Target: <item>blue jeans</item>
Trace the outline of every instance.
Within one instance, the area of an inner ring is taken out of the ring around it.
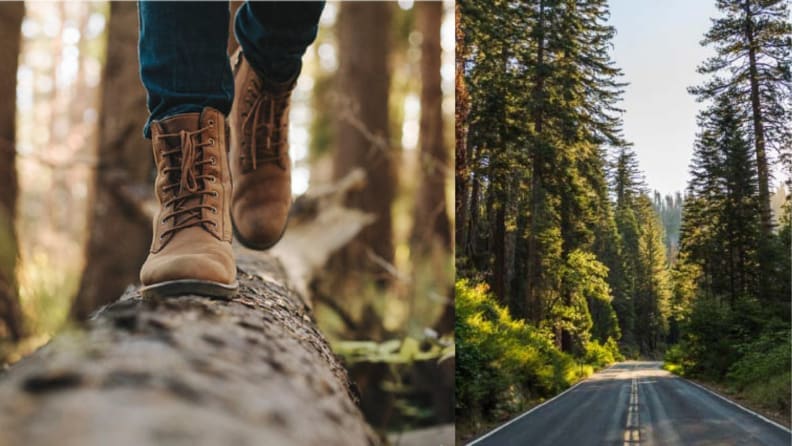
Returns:
[[[144,128],[145,137],[150,138],[150,123],[176,114],[199,111],[208,105],[228,115],[234,98],[234,82],[227,51],[229,14],[229,2],[177,2],[139,1],[139,55],[141,80],[148,93],[149,118]],[[315,40],[324,1],[312,2],[246,2],[239,10],[234,23],[234,31],[247,60],[259,75],[274,81],[285,81],[298,76],[302,66],[301,59],[307,48]]]

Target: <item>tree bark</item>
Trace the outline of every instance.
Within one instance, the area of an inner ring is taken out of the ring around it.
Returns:
[[[7,338],[13,341],[19,340],[23,333],[16,277],[16,268],[18,252],[15,222],[18,187],[16,167],[15,130],[16,98],[16,75],[21,43],[21,25],[25,11],[24,2],[8,2],[0,4],[0,60],[4,60],[0,65],[0,107],[0,340]],[[0,362],[3,355],[0,350]]]
[[[758,194],[760,205],[760,216],[762,241],[765,245],[772,234],[772,216],[770,206],[769,181],[769,172],[765,144],[764,122],[760,97],[756,53],[756,46],[753,26],[753,18],[750,7],[750,2],[746,0],[743,5],[746,16],[745,21],[745,28],[749,59],[749,75],[751,104],[758,177]]]
[[[534,103],[534,109],[532,119],[534,121],[535,145],[532,149],[531,166],[531,211],[529,215],[529,230],[527,247],[526,278],[526,306],[532,320],[537,323],[543,319],[542,303],[540,293],[542,266],[538,235],[540,228],[540,211],[544,205],[543,180],[543,168],[545,161],[543,143],[544,107],[543,100],[545,75],[542,68],[536,72],[532,95]],[[540,0],[536,39],[537,55],[537,67],[543,68],[545,47],[544,36],[544,1]]]
[[[339,48],[339,67],[337,75],[339,96],[337,135],[333,166],[333,178],[341,178],[354,168],[364,168],[367,174],[368,187],[347,197],[348,206],[376,215],[377,221],[367,228],[332,262],[339,275],[347,277],[350,270],[369,273],[381,287],[392,281],[390,275],[382,270],[381,262],[393,262],[394,254],[391,209],[396,187],[396,177],[394,161],[397,151],[390,143],[388,102],[390,81],[389,59],[392,6],[386,2],[350,2],[341,4],[337,24]]]
[[[85,319],[91,312],[115,299],[127,286],[138,282],[139,269],[146,257],[151,239],[151,224],[141,207],[152,194],[151,185],[152,156],[149,145],[141,136],[146,116],[146,94],[139,80],[137,68],[137,5],[133,2],[113,2],[110,6],[107,53],[100,110],[98,161],[93,177],[93,185],[89,197],[90,208],[86,261],[78,294],[71,309],[71,316],[79,320]]]
[[[413,266],[413,289],[417,296],[428,289],[449,297],[444,303],[441,313],[432,326],[440,334],[454,334],[454,320],[453,255],[451,224],[447,214],[446,181],[450,171],[448,151],[444,141],[442,103],[443,99],[442,90],[441,67],[442,62],[441,29],[443,14],[443,2],[419,2],[415,4],[416,29],[422,34],[420,67],[421,75],[421,114],[419,130],[420,157],[419,162],[419,184],[416,192],[410,248]],[[441,422],[453,422],[454,375],[454,360],[439,364],[432,362],[417,364],[412,372],[415,385],[431,397],[433,415]]]
[[[411,254],[420,256],[429,254],[435,245],[444,251],[444,258],[450,248],[451,238],[445,190],[449,157],[443,139],[442,97],[441,78],[441,53],[440,32],[443,8],[442,2],[420,2],[415,5],[417,28],[422,35],[421,54],[421,114],[419,132],[420,142],[419,183],[416,195],[414,217],[411,239]]]
[[[464,32],[461,21],[460,4],[455,3],[455,47],[456,51],[455,62],[455,243],[458,254],[462,256],[468,255],[465,249],[467,242],[467,230],[468,214],[473,211],[468,209],[468,194],[470,178],[470,169],[467,145],[468,125],[467,118],[469,111],[469,98],[464,79],[464,59],[466,55],[464,44]]]
[[[339,192],[296,202],[289,229],[280,244],[267,254],[237,247],[239,293],[227,301],[188,295],[159,300],[142,300],[135,289],[94,314],[85,330],[65,334],[11,368],[0,380],[0,444],[51,445],[139,445],[143,444],[238,445],[270,444],[285,445],[367,445],[380,443],[354,403],[346,373],[312,319],[307,291],[310,278],[324,265],[330,254],[355,236],[372,219],[359,211],[343,208],[334,197],[353,187],[349,186]]]

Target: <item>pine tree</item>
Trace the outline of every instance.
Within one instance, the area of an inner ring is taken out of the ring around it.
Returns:
[[[592,336],[601,341],[620,336],[611,299],[620,275],[619,237],[606,177],[605,156],[608,146],[622,146],[620,111],[617,106],[623,86],[608,52],[614,29],[607,24],[608,10],[606,1],[541,0],[534,2],[459,2],[465,37],[461,65],[469,98],[468,128],[464,155],[468,168],[460,176],[465,179],[462,216],[456,218],[464,224],[457,248],[465,258],[463,274],[485,279],[497,297],[517,315],[554,331],[557,345],[573,352]],[[606,298],[594,298],[571,285],[570,277],[594,277],[603,271]]]
[[[645,194],[641,194],[634,205],[640,234],[637,261],[637,278],[634,299],[636,318],[636,325],[641,328],[638,340],[642,353],[651,353],[663,350],[659,343],[664,343],[667,332],[668,304],[670,296],[670,289],[665,252],[663,242],[664,235],[658,215],[654,210],[650,198]]]
[[[686,203],[682,233],[684,250],[687,259],[701,267],[704,281],[702,285],[704,295],[728,299],[732,307],[739,296],[757,296],[759,271],[757,246],[761,231],[759,217],[759,197],[757,189],[757,177],[751,146],[740,125],[740,109],[734,105],[737,97],[724,94],[718,97],[716,103],[710,108],[701,113],[699,123],[702,128],[695,148],[689,190],[689,199]]]
[[[724,94],[734,96],[733,106],[740,108],[739,125],[753,143],[755,153],[762,236],[765,243],[771,237],[772,223],[769,188],[770,173],[767,149],[772,148],[776,150],[789,168],[792,146],[792,127],[790,121],[789,105],[792,92],[792,75],[789,68],[792,57],[792,25],[789,21],[788,0],[717,0],[716,5],[723,15],[715,20],[701,44],[715,47],[716,55],[706,60],[699,68],[699,72],[711,76],[703,85],[690,90],[701,100],[713,100]]]

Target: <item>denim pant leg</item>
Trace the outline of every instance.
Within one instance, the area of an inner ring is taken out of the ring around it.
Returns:
[[[214,107],[226,115],[230,112],[234,91],[233,78],[227,53],[228,27],[230,16],[228,1],[214,2],[177,2],[139,1],[139,55],[141,80],[148,93],[148,107],[150,115],[144,129],[144,135],[150,139],[150,123],[176,114],[199,111],[207,106]]]
[[[248,1],[240,8],[235,21],[235,34],[250,65],[260,75],[276,82],[286,81],[297,76],[301,70],[302,64],[301,60],[307,48],[316,38],[319,20],[325,1],[303,2],[266,2]]]

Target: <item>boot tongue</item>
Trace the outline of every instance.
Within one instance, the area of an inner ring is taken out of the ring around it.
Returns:
[[[176,203],[177,208],[191,208],[200,205],[202,200],[200,195],[189,194],[198,190],[199,185],[195,176],[201,174],[195,168],[194,164],[197,160],[197,152],[198,148],[193,145],[197,142],[198,136],[187,137],[182,131],[193,132],[200,127],[201,113],[185,113],[158,122],[162,130],[162,134],[171,135],[161,137],[168,149],[181,148],[181,156],[169,157],[176,162],[174,167],[178,167],[180,171],[172,171],[170,180],[171,184],[179,184],[179,188],[173,190],[174,195],[185,197]],[[175,225],[186,223],[192,220],[200,219],[200,211],[181,213],[174,218],[173,223]],[[183,136],[189,139],[187,141],[183,140]]]

